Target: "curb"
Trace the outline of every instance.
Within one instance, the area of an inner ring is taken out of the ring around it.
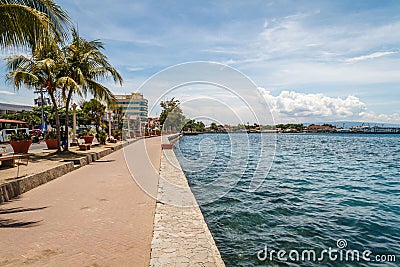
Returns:
[[[150,267],[173,266],[201,266],[226,267],[224,263],[214,239],[210,231],[199,206],[192,192],[185,175],[181,167],[173,149],[164,149],[161,156],[160,177],[158,185],[158,191],[153,226],[153,235],[151,243]],[[162,144],[172,144],[182,137],[181,135],[173,135],[162,140]],[[175,206],[174,204],[180,204],[183,206]],[[174,184],[176,187],[169,185]]]
[[[8,201],[24,193],[41,185],[46,183],[93,162],[99,159],[135,142],[140,139],[128,141],[124,143],[111,147],[106,145],[104,150],[97,152],[92,152],[82,157],[75,159],[68,160],[63,160],[64,164],[48,169],[44,171],[21,178],[8,182],[0,184],[0,204]]]

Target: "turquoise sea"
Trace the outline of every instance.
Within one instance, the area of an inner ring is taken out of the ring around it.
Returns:
[[[194,136],[185,136],[176,146],[175,151],[218,247],[227,266],[400,266],[400,135],[315,134],[244,134],[205,134]],[[314,250],[317,258],[301,258],[302,252]],[[285,253],[279,259],[276,252],[282,249]],[[345,254],[356,250],[359,255],[358,261],[356,254]]]

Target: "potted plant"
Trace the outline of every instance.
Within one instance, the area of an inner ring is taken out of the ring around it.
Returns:
[[[12,147],[14,151],[14,153],[16,153],[20,154],[20,153],[24,154],[28,153],[29,147],[30,147],[32,143],[31,136],[24,132],[19,132],[15,134],[13,134],[11,135],[10,140],[10,144]]]
[[[85,130],[84,132],[84,136],[82,136],[82,138],[85,142],[85,144],[92,144],[93,140],[94,140],[94,136],[93,133],[89,132],[91,131]]]
[[[107,137],[107,133],[104,131],[100,131],[96,136],[96,137],[100,144],[105,145],[106,143]]]
[[[44,138],[48,149],[57,149],[58,147],[57,139],[56,134],[54,131],[48,131]]]
[[[114,138],[118,140],[121,140],[121,136],[122,134],[121,130],[115,130],[113,134]]]

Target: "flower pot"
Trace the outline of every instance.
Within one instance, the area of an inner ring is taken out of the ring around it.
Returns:
[[[10,145],[11,145],[14,151],[14,153],[23,154],[28,153],[28,151],[32,143],[32,141],[30,140],[22,140],[18,141],[10,141]]]
[[[86,145],[87,144],[91,144],[93,142],[94,138],[94,136],[83,136],[82,139],[84,139]]]
[[[48,149],[57,149],[58,147],[57,139],[46,139],[45,141]]]

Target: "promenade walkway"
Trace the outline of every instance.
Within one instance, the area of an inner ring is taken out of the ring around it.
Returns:
[[[19,266],[27,264],[31,266],[149,266],[154,214],[156,204],[155,200],[142,191],[132,178],[126,165],[123,151],[119,150],[99,160],[34,189],[9,202],[0,205],[0,266]],[[141,173],[135,173],[136,178],[145,180],[147,166],[141,166],[144,157],[149,157],[155,169],[159,170],[161,154],[160,143],[160,137],[138,141],[124,148],[125,154],[129,155],[128,161],[134,166],[136,161]],[[150,179],[147,185],[150,189],[156,190],[157,183]],[[146,151],[142,149],[144,142],[147,147]]]

